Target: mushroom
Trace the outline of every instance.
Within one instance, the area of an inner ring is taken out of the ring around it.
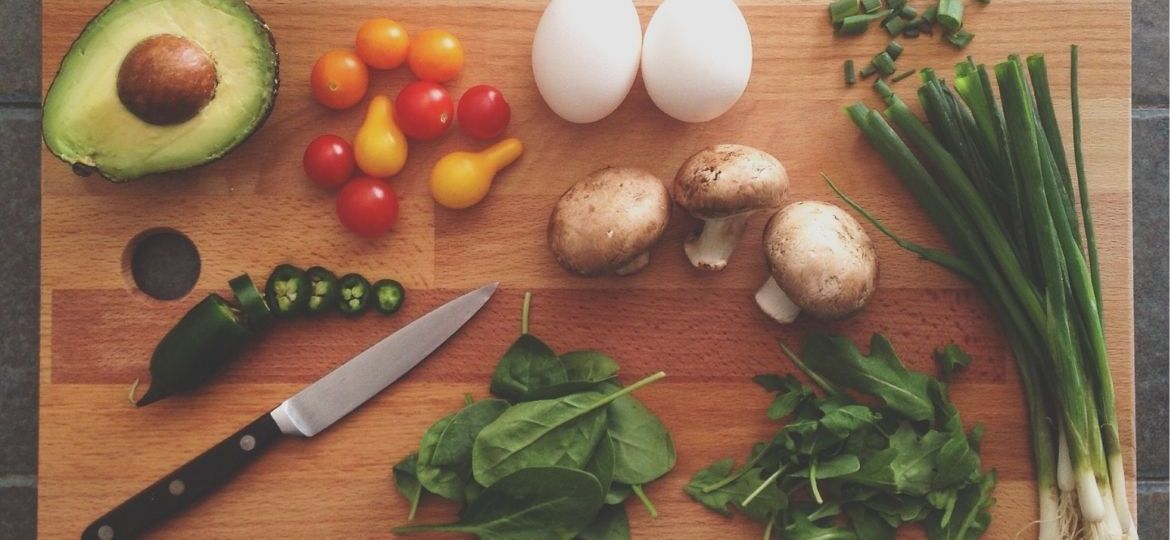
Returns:
[[[633,168],[605,168],[594,172],[568,189],[561,197],[552,211],[548,227],[548,243],[557,261],[566,269],[582,276],[590,277],[608,274],[626,275],[636,272],[648,264],[650,247],[662,236],[667,224],[671,207],[669,194],[661,180],[644,170]]]
[[[681,167],[676,175],[673,192],[674,200],[691,215],[705,222],[685,243],[684,250],[692,265],[703,270],[718,271],[723,269],[743,234],[749,217],[760,210],[778,207],[787,195],[789,184],[787,173],[779,161],[768,153],[744,145],[724,144],[706,148],[691,156]]]
[[[843,318],[862,308],[874,292],[878,272],[876,252],[869,237],[858,222],[841,208],[828,203],[813,201],[801,201],[783,208],[770,219],[764,234],[764,250],[772,275],[755,296],[756,302],[764,312],[781,323],[791,323],[803,309],[818,318],[835,319]]]

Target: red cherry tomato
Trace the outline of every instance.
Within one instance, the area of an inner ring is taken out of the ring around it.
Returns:
[[[416,81],[403,88],[398,95],[395,102],[395,120],[402,131],[410,138],[424,140],[434,139],[442,135],[449,127],[455,116],[454,106],[448,92],[441,86],[435,83],[423,81]]]
[[[339,186],[352,177],[355,170],[355,160],[353,148],[345,139],[333,134],[326,134],[317,137],[311,141],[305,151],[303,158],[303,168],[308,177],[315,183],[326,188],[333,188]]]
[[[460,99],[458,105],[458,118],[461,130],[468,136],[479,139],[491,139],[499,136],[510,122],[510,107],[499,90],[489,85],[478,85],[467,90]]]
[[[391,187],[382,180],[370,177],[359,177],[345,184],[338,194],[336,208],[339,219],[344,226],[356,235],[368,238],[376,237],[390,230],[398,219],[398,200]]]

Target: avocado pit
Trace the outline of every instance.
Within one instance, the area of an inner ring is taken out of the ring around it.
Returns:
[[[184,122],[196,116],[214,97],[218,81],[215,63],[207,51],[190,39],[170,34],[159,34],[147,38],[140,42],[127,54],[120,67],[117,79],[118,96],[123,105],[142,121],[155,125],[171,125]]]

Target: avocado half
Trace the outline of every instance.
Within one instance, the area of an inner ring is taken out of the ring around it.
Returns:
[[[245,2],[238,0],[115,0],[89,22],[63,59],[43,104],[43,139],[52,153],[71,165],[79,176],[97,172],[112,181],[121,182],[156,173],[186,169],[214,161],[232,150],[263,124],[274,105],[278,88],[278,57],[269,27]]]

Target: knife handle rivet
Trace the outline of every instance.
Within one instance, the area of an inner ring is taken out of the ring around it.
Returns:
[[[181,495],[185,490],[185,483],[179,479],[175,479],[170,482],[168,486],[168,490],[172,495],[177,496]]]
[[[99,540],[114,540],[114,531],[112,527],[108,525],[103,525],[98,529],[97,534]]]
[[[239,442],[240,448],[247,452],[253,450],[256,444],[256,439],[251,435],[246,435],[241,438]]]

